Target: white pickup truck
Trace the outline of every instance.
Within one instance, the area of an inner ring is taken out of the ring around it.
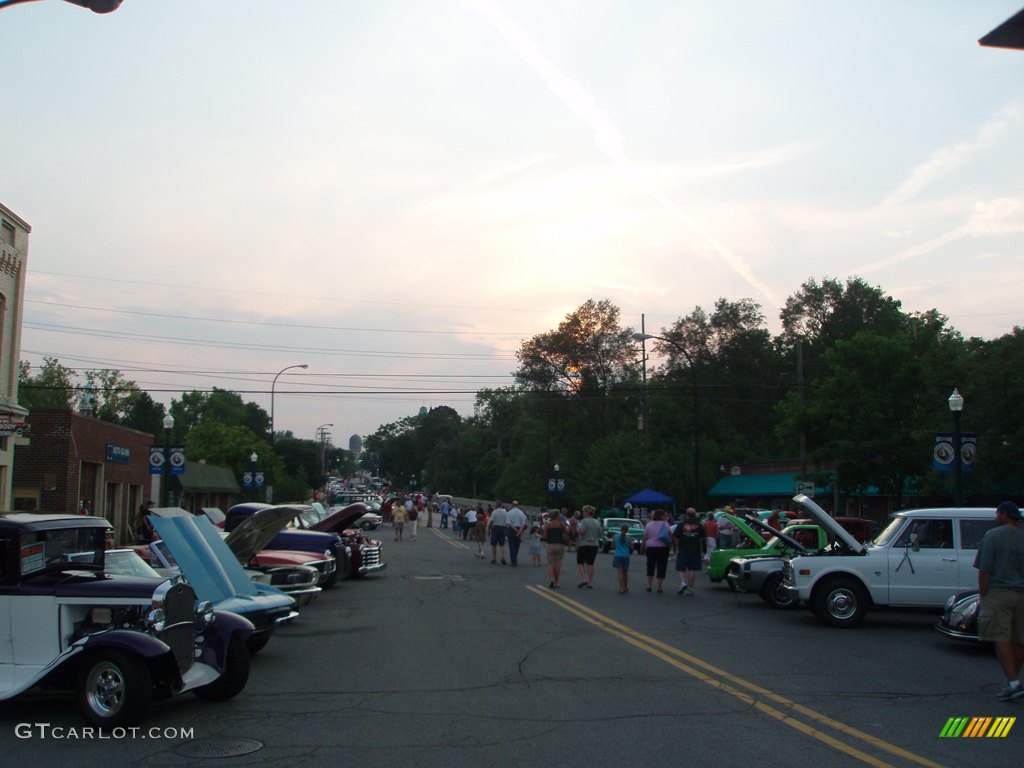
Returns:
[[[799,494],[794,499],[811,517],[835,537],[835,543],[824,553],[793,557],[783,567],[783,588],[791,598],[807,605],[823,623],[836,627],[853,627],[860,624],[868,610],[878,607],[934,608],[940,611],[952,593],[977,585],[977,573],[973,566],[976,550],[985,532],[995,525],[994,508],[944,508],[905,510],[895,514],[888,525],[873,542],[859,543],[808,497]]]

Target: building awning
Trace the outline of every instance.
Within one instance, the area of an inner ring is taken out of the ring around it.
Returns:
[[[182,493],[240,493],[240,487],[232,471],[228,468],[193,462],[186,462],[184,474],[179,477]]]
[[[708,497],[724,497],[731,498],[776,496],[785,497],[792,497],[795,493],[795,484],[799,473],[793,472],[785,473],[733,475],[722,477],[708,492]],[[816,486],[816,493],[828,493],[829,489],[825,487]]]

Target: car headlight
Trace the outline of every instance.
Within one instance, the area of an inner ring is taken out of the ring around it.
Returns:
[[[980,601],[976,599],[966,601],[956,608],[952,610],[950,615],[951,623],[964,626],[971,622],[978,612]]]

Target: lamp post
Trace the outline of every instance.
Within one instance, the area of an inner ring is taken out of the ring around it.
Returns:
[[[329,436],[329,434],[326,428],[335,426],[333,423],[328,423],[317,426],[316,439],[320,444],[321,456],[321,463],[322,473],[326,476],[327,472],[326,463],[326,446]]]
[[[169,495],[170,467],[171,435],[175,420],[169,412],[163,419],[163,425],[165,432],[164,455],[164,459],[161,470],[161,507],[167,507]]]
[[[252,478],[252,494],[253,500],[256,500],[258,494],[255,481],[256,475],[256,464],[258,460],[258,454],[254,451],[250,456],[252,468],[251,474]]]
[[[692,358],[686,349],[679,343],[669,338],[645,333],[634,333],[632,338],[642,344],[649,339],[654,339],[667,343],[679,351],[688,362],[692,376],[692,442],[693,460],[694,506],[700,510],[700,474],[698,410],[698,389],[697,370]],[[643,346],[644,356],[646,358],[645,346]]]
[[[962,449],[961,439],[961,415],[964,405],[964,399],[955,386],[952,393],[948,399],[948,406],[953,415],[954,428],[953,443],[954,503],[956,507],[963,507]]]
[[[275,442],[274,421],[274,412],[275,392],[276,382],[281,375],[288,370],[298,368],[307,369],[309,364],[294,364],[286,367],[280,370],[274,377],[272,382],[271,393],[270,433],[270,444],[273,452]]]

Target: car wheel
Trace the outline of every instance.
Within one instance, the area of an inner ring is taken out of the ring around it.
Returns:
[[[788,591],[784,589],[781,574],[772,574],[766,578],[759,593],[761,597],[766,603],[774,608],[781,609],[790,609],[798,607],[799,601],[791,597]]]
[[[360,522],[360,528],[365,531],[369,530],[373,527],[371,523],[367,521],[362,521],[364,522]]]
[[[238,633],[233,633],[229,642],[224,666],[218,679],[214,682],[196,689],[194,693],[199,698],[215,701],[224,701],[232,698],[244,689],[248,679],[250,668],[250,655],[246,643]]]
[[[76,691],[79,705],[85,720],[93,725],[107,728],[135,724],[144,718],[151,700],[151,678],[148,666],[140,659],[120,651],[109,650],[90,655],[81,667]]]
[[[859,625],[867,612],[867,595],[860,583],[848,578],[837,578],[820,585],[812,597],[815,615],[830,627],[849,628]]]
[[[270,633],[264,632],[263,633],[250,635],[245,644],[251,657],[264,648],[269,641],[270,637]]]

